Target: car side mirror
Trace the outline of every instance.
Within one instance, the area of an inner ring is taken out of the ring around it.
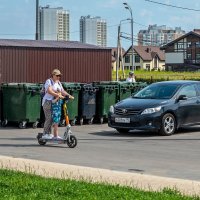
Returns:
[[[179,102],[181,100],[187,100],[188,99],[186,95],[181,95],[177,98],[177,102]]]

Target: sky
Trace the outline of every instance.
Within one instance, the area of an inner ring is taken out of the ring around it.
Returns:
[[[107,20],[108,31],[107,32],[107,47],[113,47],[117,46],[117,28],[120,21],[125,19],[130,18],[130,13],[124,7],[123,2],[127,2],[133,10],[134,26],[134,36],[142,29],[147,29],[150,24],[165,25],[169,27],[180,27],[187,32],[192,30],[195,28],[200,28],[200,11],[198,12],[174,8],[151,3],[144,0],[72,0],[40,0],[40,5],[43,6],[49,5],[52,7],[62,7],[65,9],[70,11],[70,40],[76,41],[80,41],[79,22],[80,17],[89,15],[94,16],[99,16],[102,18]],[[0,0],[0,38],[19,39],[35,39],[35,0]],[[186,7],[200,10],[200,0],[155,0],[163,3],[172,4],[178,6]],[[126,21],[122,23],[121,31],[130,34],[131,32],[131,26],[130,22]],[[126,49],[131,45],[131,41],[124,39],[121,40],[122,46]]]

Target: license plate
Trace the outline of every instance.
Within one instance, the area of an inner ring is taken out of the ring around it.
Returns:
[[[118,123],[130,123],[130,118],[115,118],[115,122]]]

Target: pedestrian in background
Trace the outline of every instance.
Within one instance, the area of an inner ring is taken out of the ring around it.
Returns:
[[[129,77],[125,80],[128,82],[132,82],[135,83],[136,82],[134,72],[130,71],[129,73]]]

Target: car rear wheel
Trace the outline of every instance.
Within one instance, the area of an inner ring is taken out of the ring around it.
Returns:
[[[172,113],[168,113],[164,115],[162,119],[162,126],[160,130],[160,134],[164,136],[169,136],[175,133],[176,129],[176,121],[174,115],[170,114]]]
[[[128,129],[125,129],[121,128],[119,129],[115,129],[120,133],[127,133],[131,130]]]

